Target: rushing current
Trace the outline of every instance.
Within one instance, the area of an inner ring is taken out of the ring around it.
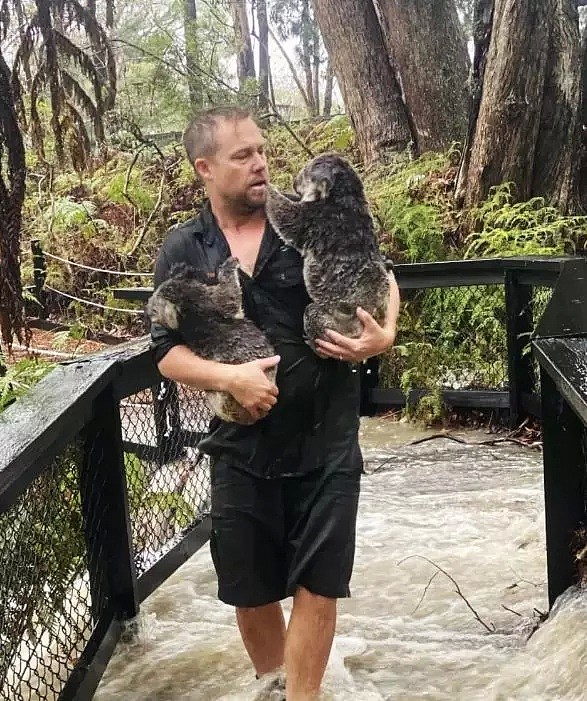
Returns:
[[[337,631],[324,682],[323,701],[583,701],[587,696],[587,593],[569,590],[560,598],[547,621],[538,626],[540,612],[547,611],[542,464],[541,452],[509,443],[491,446],[471,444],[487,435],[462,433],[467,445],[440,437],[410,445],[406,443],[427,435],[410,426],[379,419],[365,419],[361,435],[367,474],[363,476],[352,598],[340,602]],[[119,645],[96,694],[96,701],[253,701],[259,689],[235,626],[233,610],[217,600],[215,576],[207,544],[167,581],[142,605],[140,633],[132,642]]]

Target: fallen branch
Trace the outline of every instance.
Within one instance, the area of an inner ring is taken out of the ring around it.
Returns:
[[[516,611],[510,608],[503,604],[501,604],[502,608],[511,613],[512,613],[517,616],[523,618],[523,615]]]
[[[163,190],[166,179],[166,172],[164,167],[161,177],[158,198],[153,209],[150,214],[134,244],[128,254],[129,257],[133,255],[142,243],[148,229],[153,218],[161,206],[163,198]]]
[[[438,569],[432,576],[429,580],[416,607],[415,608],[412,612],[412,614],[416,613],[423,601],[427,592],[433,581],[439,573]]]
[[[490,627],[479,615],[462,592],[456,580],[445,570],[436,563],[426,557],[417,555],[413,555],[402,559],[396,564],[400,565],[407,560],[414,558],[418,558],[423,560],[435,567],[449,579],[455,585],[455,593],[462,599],[474,616],[477,621],[490,633],[495,632],[495,628],[492,623]],[[433,579],[431,579],[426,588],[424,594],[427,591]]]

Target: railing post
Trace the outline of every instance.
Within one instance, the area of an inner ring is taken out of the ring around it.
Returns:
[[[523,401],[524,395],[532,395],[535,384],[535,377],[531,352],[524,353],[530,342],[533,329],[533,321],[531,304],[532,298],[532,286],[525,284],[521,284],[517,279],[515,271],[507,270],[505,276],[506,321],[507,331],[508,371],[510,427],[515,428],[526,417],[527,413]]]
[[[153,398],[153,406],[155,422],[156,438],[158,450],[158,456],[161,463],[176,459],[183,451],[181,436],[181,425],[179,399],[177,385],[173,382],[166,379],[151,389]]]
[[[572,551],[573,535],[585,520],[586,461],[583,448],[584,428],[582,422],[560,394],[552,378],[541,367],[541,390],[543,438],[544,485],[549,607],[553,605],[557,597],[577,581],[578,572]]]
[[[378,386],[379,378],[379,358],[376,356],[368,359],[360,365],[359,371],[360,375],[360,416],[372,416],[375,412],[375,408],[370,399],[371,390]]]
[[[138,613],[137,579],[132,541],[119,406],[113,395],[113,388],[110,384],[95,401],[93,419],[86,429],[85,434],[84,460],[80,472],[80,487],[93,609],[95,620],[108,609],[112,609],[115,617],[121,620],[133,619]]]
[[[46,319],[48,315],[45,303],[45,296],[44,287],[46,276],[46,260],[39,240],[34,238],[31,242],[31,248],[33,263],[33,272],[35,296],[40,306],[39,318]]]

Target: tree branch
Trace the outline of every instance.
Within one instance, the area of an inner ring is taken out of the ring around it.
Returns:
[[[445,570],[433,561],[423,556],[413,555],[402,559],[396,564],[400,565],[407,560],[414,558],[418,558],[424,560],[435,567],[447,577],[455,586],[455,593],[462,599],[474,616],[477,621],[490,633],[495,632],[495,628],[487,624],[479,615],[464,595],[455,579]],[[426,588],[425,594],[432,581],[431,579]]]

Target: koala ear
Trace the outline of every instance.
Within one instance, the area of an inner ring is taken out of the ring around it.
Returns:
[[[333,182],[331,178],[326,176],[321,178],[317,184],[317,191],[320,195],[320,199],[326,199],[329,195],[333,185]]]

